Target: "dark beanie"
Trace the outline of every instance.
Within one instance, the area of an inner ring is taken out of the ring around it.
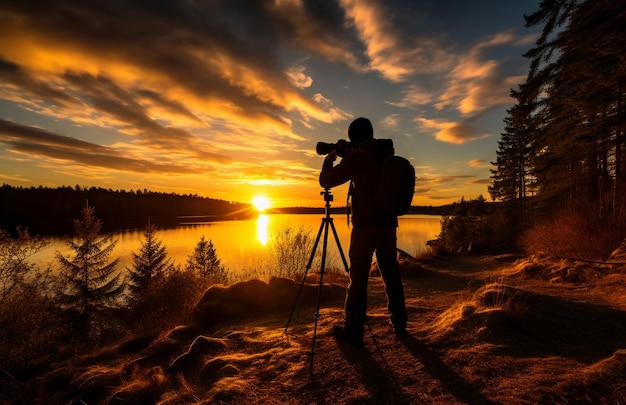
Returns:
[[[366,118],[361,117],[356,119],[349,125],[348,132],[348,137],[352,143],[357,144],[365,140],[373,138],[373,128],[370,120]]]

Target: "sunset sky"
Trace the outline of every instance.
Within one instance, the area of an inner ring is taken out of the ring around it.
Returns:
[[[3,0],[0,4],[0,182],[16,186],[80,186],[187,193],[240,202],[253,202],[255,197],[266,196],[273,206],[323,206],[318,177],[323,158],[314,153],[317,141],[332,142],[345,137],[349,121],[362,115],[372,120],[377,138],[393,138],[396,153],[409,158],[417,170],[415,205],[440,205],[481,195],[488,199],[487,185],[506,111],[513,104],[509,91],[525,80],[528,63],[521,55],[533,45],[537,31],[525,29],[523,15],[537,11],[539,0],[432,0],[416,1],[360,0],[185,0],[173,1],[69,0],[45,1]],[[345,204],[345,186],[334,190],[337,205]]]

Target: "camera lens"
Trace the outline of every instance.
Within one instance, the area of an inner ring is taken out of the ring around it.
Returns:
[[[316,151],[318,155],[326,155],[328,154],[337,148],[337,145],[323,142],[318,142],[316,146]]]

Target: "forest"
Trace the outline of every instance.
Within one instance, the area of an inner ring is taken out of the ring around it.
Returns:
[[[545,250],[563,256],[577,255],[597,259],[605,258],[626,237],[626,56],[623,45],[626,41],[626,32],[623,28],[626,18],[623,2],[603,0],[599,1],[554,0],[542,2],[539,11],[525,17],[527,27],[543,27],[542,31],[534,46],[523,55],[531,62],[527,79],[511,92],[514,104],[508,111],[492,171],[492,185],[488,188],[492,198],[502,202],[510,221],[506,224],[513,242],[522,242],[529,250]]]
[[[0,189],[0,228],[13,233],[17,226],[28,228],[32,235],[67,235],[72,233],[72,222],[84,206],[89,205],[98,209],[97,215],[103,222],[103,231],[128,228],[142,228],[148,221],[160,227],[176,226],[187,217],[200,217],[204,220],[221,219],[241,219],[256,216],[257,213],[250,204],[213,199],[196,195],[183,195],[145,190],[115,190],[93,187],[69,186],[53,188],[41,187],[15,187],[5,184]]]

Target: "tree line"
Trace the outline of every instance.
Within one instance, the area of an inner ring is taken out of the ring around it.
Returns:
[[[553,0],[540,2],[538,11],[525,17],[527,27],[542,27],[542,31],[532,48],[523,55],[530,60],[529,73],[524,83],[510,93],[516,103],[507,111],[504,131],[499,142],[489,192],[494,200],[501,201],[515,221],[510,225],[517,231],[527,230],[531,227],[540,226],[546,231],[555,224],[571,223],[570,229],[559,228],[560,234],[573,232],[584,245],[584,236],[605,237],[608,250],[624,239],[626,224],[626,112],[626,29],[626,2],[611,0]],[[554,235],[545,239],[565,237],[553,231]]]
[[[502,201],[523,201],[522,208],[539,208],[548,215],[556,210],[582,203],[585,207],[595,207],[598,213],[624,207],[626,195],[625,129],[626,53],[623,46],[626,41],[626,5],[622,2],[598,0],[557,0],[541,2],[540,11],[525,17],[527,26],[545,25],[534,47],[524,55],[530,60],[530,69],[526,82],[511,92],[516,103],[508,112],[505,131],[502,135],[493,172],[493,185],[490,189],[491,196]]]
[[[206,220],[213,218],[242,219],[251,217],[257,214],[250,204],[213,199],[190,194],[184,195],[143,190],[116,190],[92,187],[68,186],[49,188],[43,186],[26,188],[3,184],[0,188],[0,228],[13,232],[17,226],[28,227],[32,234],[47,235],[64,235],[72,232],[71,225],[76,213],[87,204],[98,207],[98,215],[103,221],[107,231],[118,229],[143,227],[149,217],[156,226],[165,227],[178,225],[186,217],[202,217]]]

